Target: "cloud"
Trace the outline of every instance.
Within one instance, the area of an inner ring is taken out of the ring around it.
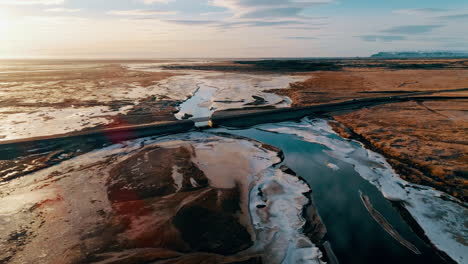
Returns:
[[[364,41],[369,42],[376,42],[380,41],[387,42],[397,41],[406,40],[406,37],[404,36],[397,36],[379,35],[364,35],[360,36],[356,36],[359,38]]]
[[[302,24],[302,22],[294,21],[296,20],[292,20],[290,21],[245,21],[240,23],[247,26],[260,27],[281,26],[290,25],[295,25]]]
[[[243,13],[245,14],[240,15],[240,18],[264,18],[285,17],[295,17],[299,15],[299,14],[303,9],[304,8],[296,7],[279,7],[277,8],[271,8],[261,9],[251,10],[248,12]]]
[[[224,29],[231,28],[254,27],[274,27],[278,28],[291,27],[300,27],[305,28],[316,24],[318,20],[327,19],[327,17],[310,17],[303,14],[306,9],[319,5],[328,4],[336,0],[209,0],[212,6],[224,8],[223,12],[232,14],[232,16],[212,25],[216,27]]]
[[[228,28],[245,27],[274,27],[295,26],[303,26],[308,24],[302,21],[294,20],[279,20],[275,21],[271,20],[268,21],[264,20],[232,20],[228,21],[210,20],[164,20],[164,22],[176,24],[189,26],[191,25],[195,26],[199,25],[203,25],[226,29]],[[312,28],[308,27],[306,28],[309,30]]]
[[[44,10],[47,12],[55,12],[68,13],[72,13],[81,11],[81,9],[75,9],[59,8],[52,8]]]
[[[297,36],[293,37],[287,37],[284,39],[295,40],[315,40],[319,38],[315,37],[300,37]]]
[[[382,31],[380,31],[384,33],[399,34],[421,34],[430,32],[436,29],[445,26],[443,25],[409,25],[405,26],[399,26],[391,28]]]
[[[296,20],[279,20],[275,21],[269,20],[236,20],[238,21],[228,22],[220,22],[215,25],[218,27],[223,28],[244,27],[269,27],[290,26],[303,26],[308,24],[304,22]]]
[[[132,10],[111,10],[106,13],[110,15],[123,16],[149,16],[168,15],[174,15],[178,13],[179,12],[173,11],[169,11],[153,10],[136,9]]]
[[[233,12],[237,18],[250,18],[248,19],[257,18],[261,19],[270,18],[301,17],[301,12],[308,8],[318,5],[326,4],[334,2],[333,0],[292,0],[212,0],[211,4],[215,6],[225,8]]]
[[[449,15],[436,17],[439,19],[449,20],[466,19],[468,18],[468,14],[458,14],[454,15]]]
[[[217,12],[211,12],[201,13],[200,16],[213,16],[224,15],[229,14],[232,12],[226,11],[219,11]]]
[[[166,22],[181,25],[210,25],[218,23],[217,21],[209,20],[164,20],[164,22]]]
[[[287,29],[304,30],[308,30],[306,31],[313,30],[318,30],[323,28],[318,26],[324,26],[329,24],[324,23],[322,24],[317,24],[306,26],[287,26]]]
[[[417,39],[426,42],[464,42],[468,42],[468,38],[464,37],[460,37],[459,36],[455,37],[422,37]]]
[[[0,2],[0,5],[58,5],[63,4],[65,0],[4,0]]]
[[[141,1],[145,4],[149,4],[147,5],[151,4],[160,3],[166,4],[173,1],[174,0],[143,0]]]
[[[451,11],[449,10],[451,9],[433,8],[421,8],[417,9],[406,9],[396,10],[392,12],[396,14],[413,15],[422,15],[433,14],[438,13]]]
[[[62,16],[29,16],[23,17],[23,20],[28,22],[31,23],[43,25],[51,25],[64,24],[68,24],[72,23],[76,25],[76,24],[88,22],[90,21],[89,18],[80,17],[74,16],[68,16],[64,15]]]

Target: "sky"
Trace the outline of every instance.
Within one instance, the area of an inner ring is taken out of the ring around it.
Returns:
[[[464,0],[271,0],[0,0],[0,58],[141,58],[145,59],[170,58],[326,57],[368,56],[381,51],[468,51],[468,1]]]

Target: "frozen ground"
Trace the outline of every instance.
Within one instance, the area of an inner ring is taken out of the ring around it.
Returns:
[[[33,262],[48,263],[57,263],[60,259],[68,261],[73,257],[90,254],[97,248],[104,247],[105,235],[98,233],[107,225],[115,224],[120,217],[125,218],[117,208],[124,205],[115,204],[109,193],[109,187],[122,179],[110,177],[117,164],[144,154],[138,161],[139,165],[127,169],[133,173],[139,174],[145,164],[151,163],[158,164],[161,160],[152,160],[147,151],[157,149],[162,151],[182,148],[194,150],[191,160],[209,179],[209,187],[205,187],[185,200],[184,204],[172,205],[167,202],[183,195],[187,195],[202,187],[200,179],[176,166],[172,170],[172,176],[175,193],[161,198],[161,204],[154,198],[140,198],[145,203],[154,204],[155,209],[146,208],[141,214],[136,207],[131,212],[129,229],[115,235],[112,248],[123,246],[119,251],[124,251],[128,239],[137,239],[156,226],[164,224],[167,218],[159,215],[162,210],[177,211],[186,206],[214,188],[221,191],[239,188],[240,202],[240,219],[242,224],[246,226],[254,242],[252,247],[236,255],[242,256],[247,255],[265,254],[267,263],[320,263],[321,252],[301,231],[305,223],[301,211],[310,202],[305,195],[309,190],[308,186],[296,177],[285,173],[273,166],[280,161],[276,152],[264,148],[262,144],[254,141],[195,132],[179,135],[163,137],[158,139],[140,139],[94,151],[33,174],[11,181],[0,186],[0,204],[8,205],[0,207],[0,238],[6,238],[19,233],[24,244],[17,245],[11,240],[0,240],[0,258],[11,256],[11,263]],[[136,182],[124,188],[129,191],[152,186],[142,186],[140,182]],[[99,256],[117,257],[116,253],[99,250]],[[164,244],[170,245],[169,241],[163,241]],[[197,226],[191,228],[207,228]]]
[[[118,66],[113,65],[109,66],[98,64],[56,65],[31,65],[27,64],[21,71],[15,70],[0,74],[0,133],[0,140],[8,140],[65,133],[105,124],[111,123],[113,117],[119,114],[125,114],[142,100],[159,94],[154,85],[142,86],[139,82],[142,78],[121,70]],[[120,75],[113,77],[112,71],[119,71]]]
[[[0,108],[0,119],[2,120],[0,126],[0,140],[9,140],[51,135],[77,131],[86,128],[110,123],[112,121],[109,117],[120,113],[124,114],[133,107],[129,106],[123,107],[117,111],[110,110],[107,106],[95,106],[84,108],[64,108],[60,109],[47,107],[37,108]]]
[[[135,65],[128,65],[129,69],[151,71],[181,73],[185,75],[175,76],[163,81],[158,84],[158,89],[166,91],[168,96],[175,96],[178,98],[191,97],[180,105],[180,111],[175,115],[179,119],[190,117],[196,118],[205,117],[209,117],[216,110],[236,109],[255,106],[265,106],[286,107],[290,106],[291,100],[286,97],[267,92],[267,90],[288,88],[290,83],[304,81],[307,77],[301,76],[270,74],[255,75],[251,74],[231,73],[224,73],[204,71],[187,71],[165,70],[160,67],[168,64],[161,64],[146,65],[146,66],[139,64]]]
[[[203,71],[165,70],[161,66],[189,63],[206,63],[202,61],[188,62],[173,62],[138,64],[128,64],[125,71],[118,65],[106,65],[89,63],[73,65],[22,64],[8,67],[4,65],[0,74],[0,120],[0,141],[65,133],[111,123],[114,117],[120,114],[126,114],[144,100],[152,98],[156,100],[169,100],[181,102],[180,111],[175,115],[179,119],[194,117],[209,117],[215,110],[219,110],[255,106],[267,106],[286,107],[290,105],[290,100],[286,97],[275,95],[265,90],[287,88],[291,82],[303,81],[306,77],[283,75],[255,75],[231,73],[219,73]],[[148,84],[149,77],[141,77],[137,72],[164,76],[177,75],[152,82]]]

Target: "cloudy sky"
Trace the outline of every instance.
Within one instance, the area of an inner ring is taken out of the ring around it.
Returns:
[[[352,56],[367,56],[380,51],[401,51],[468,50],[468,1],[464,0],[259,0],[0,0],[0,58],[164,58],[187,57],[317,57]]]

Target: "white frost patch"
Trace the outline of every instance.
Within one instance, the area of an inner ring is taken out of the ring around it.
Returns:
[[[0,216],[4,217],[5,216],[12,215],[24,209],[32,207],[34,205],[47,199],[51,199],[54,194],[53,190],[42,190],[34,192],[26,191],[12,195],[7,196],[0,198]]]
[[[186,60],[172,60],[170,61],[164,61],[152,63],[132,63],[124,65],[128,68],[128,69],[136,71],[158,72],[168,71],[164,69],[161,67],[166,66],[176,66],[185,65],[204,64],[209,63],[215,61],[205,60],[192,60],[194,61]]]
[[[194,118],[205,117],[209,117],[216,110],[237,109],[256,105],[248,105],[255,102],[254,96],[263,98],[264,102],[260,106],[267,106],[286,107],[290,106],[291,101],[286,97],[280,96],[273,93],[265,92],[267,90],[288,88],[290,83],[306,80],[305,76],[255,75],[232,73],[219,74],[219,73],[196,72],[191,73],[187,76],[178,76],[171,78],[167,85],[172,88],[183,86],[187,88],[188,82],[192,82],[192,87],[196,87],[196,93],[189,99],[180,106],[180,112],[175,116],[180,119],[186,114],[192,115]],[[171,96],[174,93],[167,93]]]
[[[259,75],[235,73],[222,73],[207,71],[194,71],[166,70],[160,67],[170,65],[192,64],[197,63],[201,64],[206,62],[199,61],[199,62],[172,62],[157,63],[149,65],[137,64],[130,64],[126,66],[131,69],[136,70],[181,73],[185,75],[174,76],[160,82],[156,85],[158,90],[161,94],[176,100],[186,100],[189,96],[190,98],[180,106],[180,111],[175,115],[179,120],[187,114],[193,116],[193,118],[208,117],[216,110],[236,109],[241,108],[248,107],[250,103],[256,102],[253,96],[262,97],[265,101],[261,106],[289,107],[291,103],[290,99],[286,97],[267,92],[267,90],[288,88],[290,83],[304,81],[309,77],[305,76],[282,75],[272,74]]]
[[[199,186],[195,179],[191,178],[190,177],[190,182],[193,187],[198,187]]]
[[[172,178],[173,178],[176,189],[178,191],[182,188],[183,178],[183,176],[179,171],[180,168],[176,165],[172,168]]]
[[[54,166],[11,181],[0,187],[0,194],[5,194],[0,199],[0,204],[9,206],[0,206],[0,221],[6,219],[1,213],[20,214],[32,205],[53,197],[50,193],[58,189],[63,197],[58,203],[68,208],[60,218],[48,218],[44,228],[59,226],[65,235],[76,230],[70,227],[81,226],[85,228],[95,226],[103,221],[96,212],[101,209],[106,211],[110,210],[104,185],[112,165],[125,160],[139,152],[156,147],[169,148],[177,148],[183,146],[192,146],[196,155],[191,159],[205,174],[214,188],[229,188],[240,186],[241,208],[247,228],[256,240],[253,248],[246,250],[246,254],[262,251],[267,258],[266,263],[278,264],[283,263],[322,263],[319,259],[322,255],[318,248],[301,232],[305,222],[302,216],[302,211],[308,200],[304,193],[309,191],[308,186],[296,177],[284,173],[272,166],[280,161],[275,152],[262,148],[260,143],[254,141],[222,137],[207,133],[194,132],[151,139],[145,138],[134,140],[111,146],[82,155]],[[68,236],[64,239],[63,252],[76,244],[79,238]],[[172,176],[176,185],[182,187],[182,178],[177,167],[173,167]],[[59,180],[48,177],[55,172],[68,172]],[[148,219],[138,219],[132,224],[138,231],[139,223]],[[49,256],[55,253],[44,247],[40,246],[41,251],[48,252]],[[6,227],[3,233],[8,234],[9,229],[17,227],[13,225]],[[59,241],[62,233],[52,233]],[[190,182],[196,187],[197,182],[191,177]],[[259,197],[258,188],[263,190],[263,195]],[[90,204],[91,199],[103,201]],[[72,221],[73,225],[62,221],[61,219]],[[38,230],[39,237],[45,235]],[[262,208],[257,208],[257,205],[266,205]]]
[[[422,228],[426,235],[437,248],[447,254],[458,263],[465,263],[468,259],[468,228],[468,210],[461,202],[446,194],[428,187],[410,183],[401,179],[382,155],[366,149],[358,142],[345,140],[337,135],[328,124],[326,120],[318,119],[311,120],[306,118],[299,123],[289,122],[275,124],[259,125],[259,129],[298,136],[309,142],[317,143],[327,147],[326,153],[335,158],[351,164],[360,175],[378,188],[387,199],[394,201],[401,201],[403,205]]]
[[[224,138],[221,142],[215,143],[200,142],[195,144],[196,154],[194,161],[210,180],[210,185],[219,188],[232,188],[238,185],[241,191],[241,209],[244,216],[250,216],[252,220],[255,245],[252,250],[264,251],[265,263],[309,263],[313,264],[322,263],[319,259],[323,256],[320,251],[302,232],[303,227],[307,221],[302,217],[302,211],[309,201],[305,194],[310,191],[309,187],[297,177],[285,173],[271,166],[280,161],[276,153],[259,149],[258,143],[246,140]],[[262,190],[261,196],[258,189]]]
[[[147,87],[143,87],[137,83],[117,83],[111,78],[95,80],[73,79],[64,81],[60,80],[44,81],[34,78],[18,82],[0,82],[0,98],[7,102],[11,101],[20,104],[31,104],[31,107],[24,107],[0,108],[0,140],[7,140],[65,133],[112,122],[111,118],[119,114],[126,114],[134,105],[138,105],[142,99],[154,97],[159,98],[169,97],[179,100],[185,100],[195,89],[189,85],[186,90],[183,83],[169,92],[158,86],[159,82]],[[98,63],[61,64],[33,63],[24,63],[8,62],[8,64],[0,64],[0,74],[7,74],[11,72],[28,72],[35,73],[45,71],[79,70],[103,66]],[[105,105],[115,101],[122,101],[129,105],[112,110]],[[59,105],[59,109],[47,106],[51,104],[64,103],[67,99],[70,103],[65,107]],[[79,108],[74,107],[74,102],[94,102],[89,106],[85,105]],[[102,102],[102,106],[95,106]],[[173,97],[168,95],[172,93]]]
[[[339,166],[338,166],[335,164],[331,163],[327,163],[326,166],[335,171],[338,171],[340,169]]]
[[[178,74],[183,74],[164,79],[148,87],[142,87],[136,83],[124,84],[112,84],[110,89],[101,89],[95,82],[75,80],[71,83],[56,81],[29,81],[0,85],[0,96],[5,100],[11,100],[34,105],[39,105],[49,103],[61,103],[66,99],[72,102],[92,101],[106,103],[123,100],[136,105],[143,99],[152,97],[158,100],[164,98],[181,101],[188,100],[180,106],[180,112],[175,116],[180,120],[187,114],[195,117],[209,117],[214,111],[235,108],[243,108],[256,100],[251,96],[257,96],[264,99],[263,106],[272,105],[279,107],[288,107],[291,102],[289,98],[266,92],[266,90],[287,88],[290,83],[306,80],[307,76],[273,75],[257,75],[230,73],[221,73],[206,71],[164,70],[161,66],[205,63],[209,61],[167,61],[167,62],[143,64],[130,64],[125,66],[133,70],[172,72]],[[0,108],[0,140],[8,140],[65,133],[110,123],[112,117],[120,113],[125,114],[134,106],[128,105],[112,112],[108,106],[95,106],[76,108],[71,104],[68,108],[59,109],[48,107],[16,107],[12,109]],[[53,65],[38,65],[38,67],[55,69]],[[89,64],[74,66],[78,69],[89,67]],[[32,72],[42,70],[33,66],[29,66]]]
[[[200,74],[190,74],[186,72],[182,72],[187,75],[179,75],[170,77],[166,79],[160,81],[153,86],[156,94],[160,96],[166,96],[174,100],[185,100],[193,94],[198,88],[198,84],[202,82],[199,80],[204,77]]]
[[[97,106],[85,108],[62,108],[64,109],[48,108],[20,109],[20,113],[7,113],[10,111],[18,111],[18,108],[0,108],[0,136],[5,136],[0,140],[10,140],[24,138],[43,136],[65,133],[80,130],[84,128],[110,123],[112,121],[109,116],[126,113],[130,108],[126,106],[119,111],[111,111],[107,106]]]
[[[319,259],[323,256],[320,251],[301,231],[306,222],[302,215],[302,211],[309,201],[304,194],[311,190],[308,186],[297,177],[286,174],[278,170],[268,169],[258,175],[258,179],[250,192],[250,210],[254,227],[256,229],[257,241],[257,246],[268,248],[269,254],[265,254],[265,263],[308,263],[315,264],[324,263]]]

